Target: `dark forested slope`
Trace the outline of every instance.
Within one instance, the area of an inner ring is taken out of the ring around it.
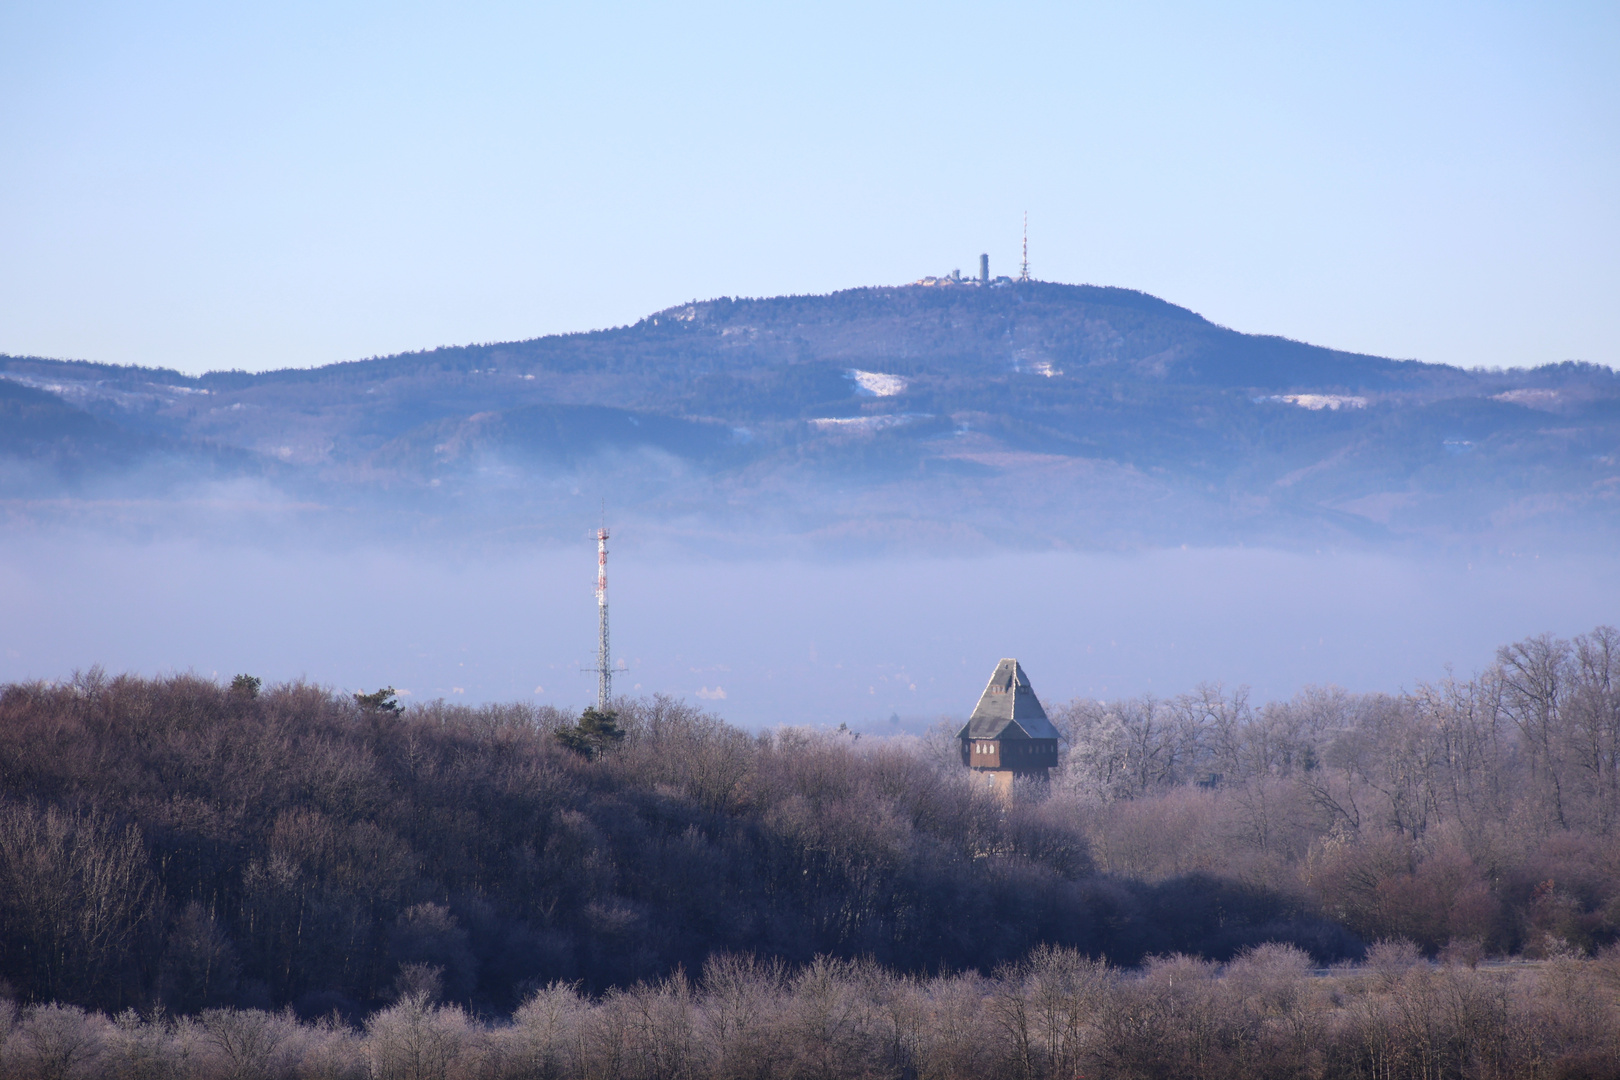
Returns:
[[[1328,959],[1359,948],[1353,936],[1310,914],[1303,898],[1216,878],[1172,878],[1150,886],[1094,873],[1077,822],[1036,803],[1007,808],[911,751],[789,731],[756,738],[667,700],[625,705],[623,745],[594,759],[569,751],[554,734],[562,719],[544,710],[416,708],[399,715],[295,684],[254,696],[187,676],[150,681],[88,677],[68,686],[12,685],[0,692],[0,971],[22,996],[115,1007],[161,1000],[182,1011],[217,1004],[295,1005],[307,1014],[358,1010],[388,998],[413,964],[438,969],[449,997],[507,1010],[528,988],[562,977],[600,988],[701,966],[710,954],[747,951],[800,963],[820,954],[866,956],[903,970],[989,969],[1047,940],[1130,962],[1149,952],[1195,951],[1222,958],[1257,940],[1294,940]]]

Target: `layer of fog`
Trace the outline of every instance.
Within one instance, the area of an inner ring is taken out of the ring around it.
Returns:
[[[1249,685],[1256,699],[1288,697],[1308,684],[1334,683],[1356,690],[1393,690],[1484,666],[1500,644],[1542,632],[1569,635],[1620,620],[1620,560],[1593,556],[1426,559],[1358,554],[1308,555],[1249,549],[1162,550],[1132,555],[1055,554],[921,560],[708,562],[649,554],[628,536],[613,552],[611,613],[619,693],[663,692],[703,702],[731,721],[752,727],[806,723],[882,731],[966,715],[999,657],[1020,657],[1042,699],[1179,693],[1207,680]],[[353,690],[393,684],[415,700],[537,700],[575,709],[593,699],[596,631],[594,546],[454,557],[397,547],[343,551],[13,534],[0,540],[0,681],[65,678],[94,664],[114,672],[253,673],[271,682],[300,678]]]

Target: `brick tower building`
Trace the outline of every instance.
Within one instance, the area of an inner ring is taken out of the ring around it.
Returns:
[[[1008,790],[1015,776],[1047,780],[1051,768],[1056,766],[1059,734],[1051,723],[1016,658],[1001,659],[970,718],[958,734],[962,763],[993,782],[999,790]]]

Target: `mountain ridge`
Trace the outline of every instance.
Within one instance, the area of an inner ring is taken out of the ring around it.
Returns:
[[[884,517],[902,535],[967,530],[985,538],[1014,524],[1045,543],[1231,542],[1262,538],[1487,538],[1510,522],[1613,524],[1620,485],[1620,374],[1590,364],[1495,372],[1372,356],[1224,328],[1187,308],[1126,288],[1033,282],[1005,286],[873,286],[820,295],[697,301],[673,306],[621,327],[263,372],[217,371],[194,377],[159,369],[0,356],[0,384],[28,387],[133,438],[160,441],[171,465],[190,455],[209,467],[167,469],[169,486],[235,474],[257,476],[334,506],[369,507],[384,495],[400,514],[460,520],[475,528],[546,530],[567,513],[581,485],[612,493],[626,510],[659,519],[740,519],[767,532],[848,534]],[[140,451],[100,452],[86,443],[74,484],[97,474],[114,491]],[[31,469],[33,489],[71,479],[44,456],[6,444],[10,475]]]

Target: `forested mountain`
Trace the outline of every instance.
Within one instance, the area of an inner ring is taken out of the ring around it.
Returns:
[[[171,371],[0,357],[1,410],[28,419],[0,437],[4,494],[94,500],[138,494],[168,496],[224,481],[256,483],[310,509],[429,530],[449,514],[459,528],[570,534],[601,498],[669,536],[708,535],[722,524],[827,543],[1116,546],[1122,543],[1437,539],[1494,542],[1525,533],[1608,536],[1620,487],[1620,377],[1605,367],[1572,364],[1490,373],[1365,356],[1223,329],[1191,312],[1136,291],[1023,282],[999,288],[915,286],[859,289],[823,296],[694,302],[617,329],[253,374],[223,371],[192,379]]]

